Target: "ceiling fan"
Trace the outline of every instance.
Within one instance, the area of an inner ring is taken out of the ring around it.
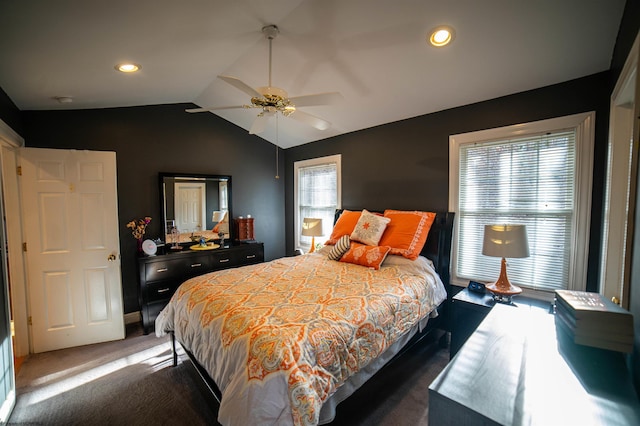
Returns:
[[[206,112],[218,110],[244,108],[257,108],[261,109],[249,132],[251,134],[261,133],[265,129],[268,119],[278,113],[314,127],[320,130],[326,130],[332,124],[321,118],[299,110],[299,107],[334,104],[342,99],[342,95],[338,92],[331,92],[290,97],[285,90],[271,85],[272,51],[272,41],[280,32],[276,25],[269,25],[262,28],[262,32],[269,41],[269,75],[268,86],[254,88],[235,77],[219,75],[220,79],[251,96],[251,104],[242,105],[185,109],[188,113]]]

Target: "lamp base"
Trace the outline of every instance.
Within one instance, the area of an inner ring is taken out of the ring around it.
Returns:
[[[308,253],[313,253],[315,250],[315,238],[316,237],[312,236],[311,246],[310,249]]]
[[[496,282],[486,285],[487,290],[494,294],[494,299],[500,302],[511,303],[511,297],[521,293],[522,289],[519,287],[511,284],[507,276],[506,267],[506,259],[502,258],[500,275]]]

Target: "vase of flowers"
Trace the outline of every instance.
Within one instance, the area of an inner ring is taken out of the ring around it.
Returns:
[[[135,219],[129,222],[126,226],[132,229],[132,234],[134,238],[136,238],[138,246],[138,251],[142,253],[142,245],[144,234],[145,234],[146,228],[153,218],[150,217],[146,217]]]

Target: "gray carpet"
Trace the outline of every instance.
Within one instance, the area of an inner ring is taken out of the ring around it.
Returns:
[[[31,355],[24,363],[17,377],[17,402],[9,423],[13,425],[35,424],[48,425],[216,425],[217,407],[215,401],[202,390],[202,386],[186,356],[181,354],[178,367],[171,367],[171,350],[168,338],[159,339],[152,335],[143,335],[139,326],[128,327],[126,340]],[[448,350],[439,348],[436,341],[417,346],[380,372],[350,398],[338,406],[335,425],[426,425],[428,410],[428,386],[448,362]]]

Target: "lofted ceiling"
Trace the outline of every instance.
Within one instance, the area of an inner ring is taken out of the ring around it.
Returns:
[[[574,79],[609,69],[625,0],[458,0],[454,1],[416,0],[128,0],[90,1],[82,0],[3,0],[0,5],[0,86],[21,110],[85,109],[192,102],[201,107],[249,104],[248,95],[215,77],[221,74],[234,76],[253,87],[268,85],[268,43],[260,28],[275,23],[281,32],[273,42],[272,83],[292,96],[338,91],[345,98],[336,105],[307,107],[300,109],[329,121],[332,127],[322,131],[286,117],[272,118],[260,137],[285,148],[350,132]],[[448,47],[437,49],[426,43],[429,30],[444,23],[455,28],[455,39]],[[249,131],[258,111],[254,109],[215,110],[217,115]],[[137,74],[124,74],[114,70],[115,64],[129,60],[143,66]],[[55,97],[72,97],[72,103],[60,103]]]

